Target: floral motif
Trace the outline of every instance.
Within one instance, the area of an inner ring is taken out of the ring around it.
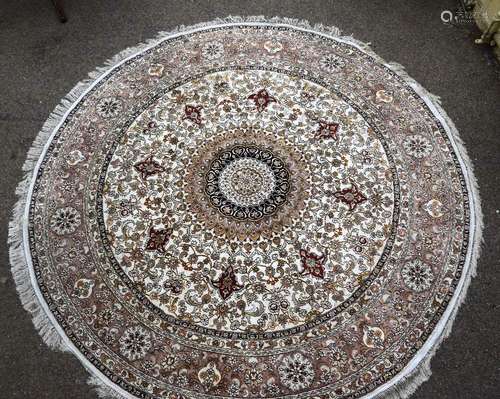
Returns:
[[[393,97],[392,93],[388,92],[385,90],[378,90],[376,93],[376,100],[379,102],[387,103],[391,103],[393,101]]]
[[[138,360],[142,358],[146,355],[148,351],[151,347],[151,338],[150,334],[144,327],[140,326],[134,326],[127,329],[119,339],[120,351],[126,358],[132,361]]]
[[[100,100],[97,105],[97,112],[101,117],[106,118],[113,118],[119,115],[123,108],[122,101],[114,97],[107,97]]]
[[[258,205],[268,199],[276,188],[276,179],[272,170],[266,162],[259,161],[254,158],[238,158],[228,165],[224,167],[219,176],[218,184],[223,195],[231,202],[238,206],[246,207]]]
[[[270,95],[266,89],[262,89],[255,93],[253,94],[248,97],[249,100],[253,100],[254,103],[259,113],[265,110],[270,103],[277,102],[276,98],[275,98],[271,96]]]
[[[313,381],[315,374],[311,361],[300,353],[296,353],[292,355],[284,357],[284,358],[278,368],[281,382],[292,391],[297,391],[305,389],[309,387]]]
[[[321,120],[322,121],[318,121],[319,125],[318,129],[315,135],[316,138],[321,139],[328,139],[330,138],[336,140],[334,141],[338,141],[338,137],[337,135],[339,128],[339,124],[337,123],[332,122],[328,122]]]
[[[159,78],[162,77],[164,69],[164,65],[162,64],[154,64],[150,66],[148,70],[149,75]]]
[[[214,387],[218,385],[222,377],[220,372],[214,362],[209,362],[206,366],[200,369],[198,373],[198,379],[205,388],[207,390]]]
[[[52,231],[59,235],[65,235],[73,233],[77,229],[81,222],[80,214],[77,210],[72,207],[65,207],[57,210],[53,216],[52,216],[50,224]]]
[[[232,266],[228,266],[222,273],[218,279],[212,281],[212,285],[219,290],[219,293],[222,299],[227,299],[233,293],[243,288],[243,285],[238,284],[234,270]]]
[[[221,58],[224,53],[224,47],[222,43],[215,41],[214,42],[210,42],[205,44],[202,48],[202,53],[203,57],[209,60],[213,60]]]
[[[379,348],[379,349],[383,348],[383,344],[385,340],[385,334],[383,330],[378,327],[374,326],[365,326],[363,330],[363,342],[367,347],[372,348]]]
[[[173,228],[158,228],[158,229],[153,226],[151,226],[148,232],[149,237],[146,246],[146,250],[151,251],[156,251],[159,253],[165,253],[166,249],[165,247],[169,240],[173,232]]]
[[[349,357],[347,353],[343,350],[338,348],[333,348],[329,353],[329,357],[334,365],[337,366],[343,366],[348,361]]]
[[[149,156],[149,157],[142,161],[135,164],[134,167],[141,175],[142,180],[146,180],[150,176],[166,171],[161,165],[161,164],[153,159],[153,156]]]
[[[240,395],[241,387],[239,380],[235,379],[230,383],[230,384],[227,391],[231,398],[232,397],[236,397]]]
[[[269,311],[272,313],[276,313],[285,312],[289,309],[290,305],[289,301],[283,297],[279,295],[277,295],[271,299],[269,303]]]
[[[247,370],[247,371],[244,376],[244,380],[246,384],[255,386],[259,386],[262,383],[263,379],[262,373],[260,370],[256,369],[250,369],[252,370]]]
[[[430,266],[423,262],[417,259],[415,259],[405,264],[401,271],[401,273],[404,283],[411,289],[416,292],[421,292],[426,290],[430,288],[434,278],[432,270]]]
[[[216,136],[196,152],[189,155],[190,163],[187,168],[185,180],[188,204],[198,219],[215,230],[217,235],[225,235],[229,237],[246,237],[254,240],[261,236],[269,236],[278,231],[293,219],[304,206],[304,201],[308,194],[306,190],[308,171],[307,165],[293,146],[285,140],[278,141],[268,132],[249,129],[235,129]],[[253,171],[259,178],[261,185],[252,184],[251,193],[246,186],[242,192],[238,187],[248,178],[239,179],[237,172],[242,172],[240,159],[253,159],[257,162],[251,162]],[[297,189],[292,191],[291,180]],[[204,192],[207,197],[200,196],[199,192]],[[229,180],[223,177],[235,177]]]
[[[67,162],[69,165],[74,166],[86,159],[85,158],[84,155],[79,150],[75,150],[71,152],[70,152],[68,157]]]
[[[179,295],[183,292],[184,288],[184,281],[180,278],[173,278],[173,279],[166,281],[163,286],[170,294],[175,295]]]
[[[317,255],[304,249],[300,249],[300,255],[303,269],[301,274],[309,274],[315,277],[323,279],[325,275],[324,265],[326,261],[327,257],[327,253],[321,254],[322,255]]]
[[[423,208],[431,217],[436,218],[442,217],[444,213],[443,214],[444,208],[442,202],[437,199],[432,199],[425,204],[424,203]]]
[[[321,68],[328,72],[336,72],[340,70],[345,67],[345,61],[340,57],[334,54],[328,54],[324,56],[319,61]]]
[[[405,151],[410,155],[418,159],[421,159],[430,155],[433,149],[433,148],[429,140],[425,137],[421,135],[413,135],[408,137],[407,137],[403,144]]]
[[[182,118],[183,120],[187,119],[193,122],[198,126],[202,124],[201,110],[203,109],[203,106],[186,105],[184,110],[185,114],[186,115]]]
[[[93,280],[84,278],[82,279],[77,280],[74,286],[74,292],[75,296],[76,296],[83,299],[88,298],[91,296],[93,287],[95,286],[95,282]]]
[[[271,54],[275,54],[279,52],[283,49],[283,44],[280,42],[276,40],[269,40],[265,42],[263,46],[266,51]]]
[[[355,183],[351,183],[351,187],[336,191],[333,194],[336,199],[348,205],[349,211],[353,211],[356,209],[357,205],[362,203],[368,199],[361,193]]]

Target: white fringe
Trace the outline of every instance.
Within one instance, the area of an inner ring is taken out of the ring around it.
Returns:
[[[108,385],[104,383],[101,379],[95,376],[88,377],[87,383],[91,386],[93,386],[96,393],[99,398],[108,399],[123,399],[124,396]],[[88,373],[92,373],[91,369]]]
[[[482,238],[483,225],[478,186],[473,174],[473,168],[462,141],[455,126],[442,108],[440,98],[430,93],[408,76],[403,67],[396,63],[387,63],[371,50],[369,43],[363,43],[349,36],[341,36],[341,32],[338,28],[319,24],[312,25],[305,20],[275,17],[253,16],[246,17],[231,16],[190,26],[180,26],[169,32],[161,32],[153,39],[134,47],[126,49],[107,61],[103,67],[98,68],[89,74],[89,78],[77,84],[53,111],[32,144],[23,167],[24,177],[16,189],[18,200],[14,208],[9,226],[9,235],[8,240],[11,269],[23,307],[31,314],[35,327],[46,344],[53,349],[63,351],[77,351],[67,344],[45,312],[42,302],[43,298],[38,296],[31,280],[23,239],[24,214],[34,170],[48,140],[63,119],[65,114],[95,82],[127,58],[140,52],[175,34],[231,23],[280,24],[317,32],[356,46],[395,72],[416,90],[420,96],[430,101],[438,113],[443,119],[455,143],[468,175],[468,184],[472,199],[471,203],[473,207],[471,214],[475,217],[475,225],[471,227],[471,233],[476,235],[472,244],[470,262],[464,266],[464,279],[461,291],[457,293],[456,299],[451,312],[439,336],[435,338],[432,346],[423,356],[417,367],[407,372],[404,369],[396,383],[392,381],[383,386],[381,391],[370,394],[365,398],[406,399],[425,381],[431,377],[430,360],[443,340],[450,335],[453,321],[461,304],[464,300],[471,279],[475,276]],[[87,382],[96,387],[96,392],[100,398],[118,399],[133,398],[86,364],[91,376]]]

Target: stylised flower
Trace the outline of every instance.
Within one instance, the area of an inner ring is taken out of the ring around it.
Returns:
[[[202,122],[201,111],[203,108],[203,106],[187,105],[186,105],[184,110],[185,114],[183,118],[182,117],[183,120],[187,119],[193,122],[198,125],[201,125]]]
[[[363,330],[363,342],[367,347],[372,348],[383,348],[383,344],[385,340],[385,334],[383,330],[378,327],[374,326],[365,326]]]
[[[342,366],[343,365],[347,362],[348,358],[348,357],[347,353],[343,350],[338,348],[334,348],[330,351],[329,356],[330,360],[331,359],[332,363],[338,366]]]
[[[269,305],[269,311],[272,313],[277,313],[286,312],[290,306],[290,305],[288,300],[284,298],[279,296],[275,296],[270,300]]]
[[[268,382],[267,385],[264,386],[264,391],[271,397],[278,395],[280,392],[280,388],[276,384],[272,382]]]
[[[142,161],[135,164],[134,167],[141,175],[142,180],[146,180],[150,176],[166,171],[161,165],[161,164],[154,160],[152,156],[149,157]]]
[[[200,382],[207,390],[218,385],[222,377],[220,372],[217,367],[217,365],[213,362],[209,362],[206,366],[200,369],[198,373],[198,378]]]
[[[214,60],[220,58],[221,58],[224,53],[224,47],[222,43],[215,41],[214,42],[210,42],[205,44],[202,48],[201,52],[202,52],[203,57],[209,60]]]
[[[163,286],[167,290],[169,294],[173,295],[177,295],[181,294],[184,288],[184,283],[182,279],[180,278],[173,278],[166,281]]]
[[[97,113],[104,118],[111,118],[115,117],[121,113],[122,109],[122,103],[119,99],[112,97],[107,97],[100,100],[97,105]]]
[[[137,360],[143,358],[151,347],[152,343],[150,334],[144,327],[140,326],[134,326],[125,330],[125,331],[119,340],[120,348],[120,352],[128,359],[132,361]]]
[[[282,50],[284,48],[283,47],[282,43],[275,39],[271,39],[271,40],[266,41],[263,46],[266,51],[271,54],[274,54]]]
[[[345,61],[341,58],[338,56],[334,54],[329,54],[322,57],[319,62],[321,68],[328,72],[336,72],[343,68],[345,65]]]
[[[89,298],[92,293],[92,290],[95,284],[94,280],[86,279],[82,278],[82,279],[77,280],[74,285],[74,293],[77,297],[82,298]]]
[[[319,125],[318,129],[315,134],[315,138],[323,139],[327,139],[330,138],[336,140],[334,141],[338,141],[338,137],[337,135],[339,128],[339,124],[334,122],[327,122],[323,120],[319,120],[321,121],[318,121]]]
[[[50,224],[51,228],[56,234],[60,235],[64,235],[73,233],[80,224],[81,220],[79,212],[75,209],[71,207],[65,207],[57,210],[51,219]]]
[[[432,199],[422,206],[424,207],[423,208],[428,214],[434,218],[438,218],[442,216],[443,216],[445,209],[444,211],[444,206],[442,202],[437,199]]]
[[[231,397],[235,397],[239,395],[240,393],[240,385],[239,381],[235,379],[229,384],[228,389],[227,391],[230,396]]]
[[[247,370],[244,376],[244,380],[246,384],[250,385],[254,385],[256,386],[261,384],[263,380],[262,372],[256,369],[250,369],[252,370]]]
[[[255,93],[253,94],[248,97],[249,100],[253,100],[258,111],[261,112],[271,103],[273,102],[277,102],[276,98],[272,97],[266,89],[262,89]]]
[[[160,64],[154,64],[150,66],[148,70],[149,75],[157,77],[161,77],[163,75],[164,65]]]
[[[151,251],[156,251],[160,253],[164,253],[167,249],[165,247],[171,237],[173,230],[171,227],[163,228],[156,228],[153,226],[151,226],[148,232],[149,237],[146,245],[146,250]]]
[[[173,354],[169,354],[161,361],[160,366],[160,368],[165,371],[169,371],[174,369],[177,363],[177,357]]]
[[[351,187],[345,189],[339,190],[334,193],[333,194],[336,199],[348,205],[350,211],[354,211],[357,205],[367,200],[366,196],[361,193],[356,184],[351,183]]]
[[[433,273],[431,267],[418,259],[415,259],[405,264],[401,271],[401,273],[404,283],[411,289],[417,292],[421,292],[426,290],[430,288],[434,278]]]
[[[212,285],[217,288],[218,288],[220,296],[225,300],[234,292],[241,290],[243,287],[242,285],[238,284],[234,270],[232,266],[228,266],[217,280],[212,280]]]
[[[310,386],[314,378],[315,374],[311,361],[300,353],[294,353],[296,354],[284,358],[278,369],[279,375],[282,383],[287,387],[293,391],[304,389]]]
[[[380,102],[389,103],[393,101],[393,97],[391,93],[385,90],[378,90],[376,93],[376,98],[377,102]]]
[[[325,274],[324,265],[327,258],[327,254],[326,253],[319,255],[317,255],[302,248],[299,252],[303,269],[301,274],[308,274],[313,276],[319,278],[323,279]]]
[[[432,145],[429,140],[425,137],[420,135],[411,135],[404,141],[403,146],[406,152],[410,155],[416,158],[420,159],[430,155],[433,149]]]
[[[70,152],[68,157],[66,160],[68,164],[73,166],[80,162],[84,160],[85,158],[81,151],[77,150],[75,150]]]
[[[113,345],[116,341],[118,330],[115,328],[105,327],[101,329],[99,329],[97,333],[101,340],[107,345]]]

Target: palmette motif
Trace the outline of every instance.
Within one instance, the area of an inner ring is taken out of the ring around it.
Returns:
[[[122,389],[139,398],[280,397],[357,398],[372,391],[399,373],[432,333],[460,279],[468,242],[469,208],[463,174],[443,127],[418,95],[396,75],[353,46],[319,35],[281,26],[228,26],[208,29],[168,39],[119,66],[82,99],[58,131],[44,159],[33,190],[29,222],[31,256],[39,288],[59,324],[76,348],[98,369]]]

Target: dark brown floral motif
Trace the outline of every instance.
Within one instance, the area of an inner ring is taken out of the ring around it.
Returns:
[[[149,157],[142,161],[134,165],[134,167],[141,175],[141,179],[146,180],[150,176],[166,171],[158,162],[154,160],[152,156]]]
[[[266,89],[262,89],[255,93],[253,94],[248,97],[249,100],[253,100],[257,108],[258,112],[262,112],[269,104],[273,102],[277,102],[277,101],[274,97],[270,96],[267,90]]]
[[[238,291],[244,287],[238,283],[232,266],[228,266],[217,280],[212,280],[212,285],[216,288],[218,288],[220,296],[225,300],[234,292]]]
[[[302,270],[301,274],[308,274],[313,276],[319,278],[323,279],[325,274],[324,264],[325,264],[327,257],[327,252],[320,255],[317,255],[302,248],[299,253],[301,258],[303,270]]]
[[[338,138],[337,134],[339,129],[339,124],[334,122],[327,122],[323,120],[319,120],[321,121],[318,121],[319,125],[317,132],[316,130],[315,138],[320,139],[333,139],[338,142]]]
[[[151,251],[157,250],[160,253],[165,253],[166,249],[165,246],[169,240],[173,232],[173,228],[163,228],[157,229],[153,226],[151,226],[148,233],[149,237],[148,241],[146,245],[146,250]]]
[[[336,199],[348,205],[349,211],[353,211],[357,205],[367,200],[367,197],[362,194],[354,183],[351,183],[351,187],[338,191],[333,194]]]
[[[185,111],[185,115],[182,119],[184,120],[187,119],[193,122],[199,126],[202,122],[201,113],[202,108],[203,110],[203,106],[186,105],[185,108],[184,113]]]

